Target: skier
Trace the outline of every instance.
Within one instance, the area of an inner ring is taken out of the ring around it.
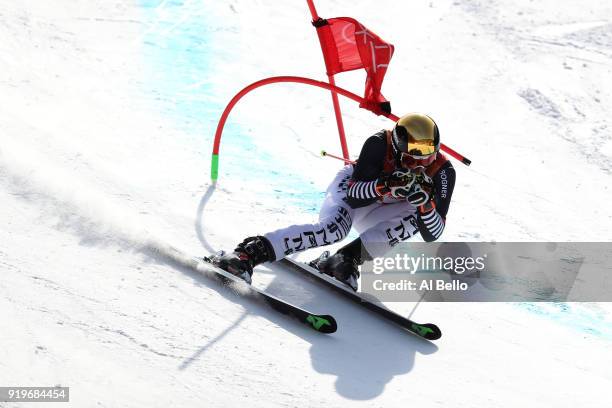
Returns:
[[[325,200],[320,211],[318,222],[309,224],[294,225],[254,237],[248,237],[237,246],[233,253],[215,255],[210,260],[217,266],[242,278],[250,284],[254,266],[266,262],[273,262],[297,252],[338,242],[345,238],[353,226],[361,235],[329,257],[328,251],[312,262],[312,266],[346,284],[356,291],[359,274],[358,266],[367,260],[382,256],[395,245],[419,233],[424,241],[430,242],[438,239],[443,232],[455,181],[455,171],[450,161],[439,151],[440,139],[438,126],[429,116],[418,113],[410,113],[400,118],[392,130],[381,130],[367,139],[362,148],[356,164],[343,166],[327,189]]]

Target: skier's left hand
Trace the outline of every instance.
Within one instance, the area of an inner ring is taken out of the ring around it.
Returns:
[[[417,169],[415,176],[415,182],[412,187],[409,194],[407,196],[407,201],[416,207],[420,206],[426,203],[433,198],[433,180],[423,171],[418,171]]]
[[[433,189],[430,184],[424,183],[415,183],[406,198],[413,206],[417,207],[422,205],[428,202],[432,197],[433,193]]]

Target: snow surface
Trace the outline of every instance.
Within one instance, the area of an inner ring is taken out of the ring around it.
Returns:
[[[315,217],[323,191],[339,163],[318,157],[319,150],[339,151],[329,93],[295,84],[272,85],[249,94],[230,115],[222,146],[220,182],[213,191],[208,178],[213,131],[224,105],[244,85],[270,75],[297,75],[325,79],[318,41],[309,23],[307,2],[159,0],[63,0],[0,2],[0,385],[70,385],[72,407],[306,406],[601,407],[611,403],[612,309],[609,304],[390,304],[394,309],[440,325],[445,336],[434,344],[417,339],[318,286],[273,266],[258,269],[254,284],[316,311],[335,314],[340,327],[334,336],[320,335],[254,301],[240,297],[186,267],[167,250],[170,244],[189,254],[202,254],[232,246],[244,237]],[[470,168],[457,164],[458,179],[444,239],[450,241],[610,241],[612,161],[612,5],[603,1],[472,1],[380,2],[319,1],[322,16],[350,15],[397,46],[383,89],[396,111],[425,111],[438,121],[444,142],[474,160]],[[355,155],[366,137],[391,123],[342,100],[349,145]],[[338,85],[361,93],[364,74],[355,72],[337,76]]]

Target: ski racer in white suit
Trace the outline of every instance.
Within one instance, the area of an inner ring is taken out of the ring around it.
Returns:
[[[382,130],[367,139],[362,148],[356,164],[343,167],[329,186],[317,222],[291,226],[246,239],[237,246],[233,253],[213,257],[212,261],[218,266],[250,282],[254,266],[267,261],[273,262],[300,251],[332,244],[344,239],[353,227],[361,235],[329,257],[328,252],[311,263],[311,265],[349,285],[353,290],[357,290],[358,266],[366,260],[381,256],[399,242],[406,240],[419,233],[426,242],[437,240],[443,232],[455,182],[455,171],[450,161],[439,151],[440,139],[438,126],[428,115],[412,113],[399,118],[392,130]]]

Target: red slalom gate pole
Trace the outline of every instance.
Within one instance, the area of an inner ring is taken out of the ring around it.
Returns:
[[[349,157],[349,153],[345,135],[345,131],[344,129],[342,115],[337,94],[337,93],[332,90],[331,93],[335,116],[340,139],[341,146],[343,157],[347,160]],[[335,86],[335,81],[333,75],[328,75],[328,78],[330,85]]]
[[[337,94],[332,88],[331,92],[332,100],[340,141],[342,152],[344,159],[349,159],[349,153],[344,130],[342,115]],[[313,0],[306,0],[311,14],[313,23],[320,19],[315,7]],[[328,81],[331,86],[335,86],[335,80],[333,75],[328,75]]]
[[[312,17],[314,22],[320,18],[317,13],[316,9],[314,5],[313,0],[307,0],[307,3]]]

